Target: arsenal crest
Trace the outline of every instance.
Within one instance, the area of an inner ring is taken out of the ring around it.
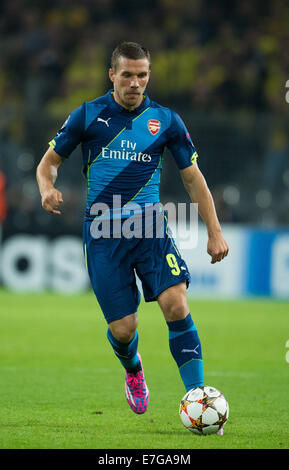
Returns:
[[[160,121],[151,119],[151,120],[148,121],[147,125],[149,130],[152,135],[156,135],[159,132],[161,125]]]

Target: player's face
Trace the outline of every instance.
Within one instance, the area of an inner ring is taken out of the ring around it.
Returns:
[[[114,97],[117,103],[129,110],[133,110],[141,104],[143,100],[143,94],[148,82],[150,74],[150,67],[149,62],[146,58],[142,59],[134,60],[123,57],[120,57],[117,63],[116,69],[109,69],[109,76],[114,85]]]

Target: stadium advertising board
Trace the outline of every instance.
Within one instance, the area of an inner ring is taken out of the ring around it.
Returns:
[[[210,264],[210,258],[206,251],[207,238],[206,229],[199,225],[197,241],[191,249],[184,244],[180,251],[188,266],[191,276],[191,282],[188,294],[195,297],[233,298],[249,295],[289,299],[289,230],[277,231],[245,228],[237,225],[224,225],[223,229],[224,235],[230,247],[230,252],[228,256],[222,263]],[[90,284],[86,270],[81,239],[75,236],[61,236],[53,240],[41,235],[16,234],[0,242],[0,281],[3,286],[14,291],[29,291],[38,292],[49,290],[61,293],[79,293],[89,288]],[[177,234],[171,226],[177,242],[182,235],[182,227],[178,227]]]

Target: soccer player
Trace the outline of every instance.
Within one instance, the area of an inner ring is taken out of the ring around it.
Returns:
[[[146,207],[159,203],[159,187],[163,153],[166,146],[171,151],[191,200],[198,203],[198,210],[207,227],[208,237],[207,250],[211,257],[211,263],[220,262],[228,253],[229,248],[223,236],[211,194],[196,161],[197,153],[184,123],[177,113],[152,101],[144,93],[150,77],[150,53],[142,46],[132,42],[125,42],[118,45],[112,55],[109,76],[114,88],[105,95],[83,104],[72,112],[51,142],[37,169],[37,179],[44,209],[54,214],[61,214],[59,207],[63,201],[62,193],[54,187],[60,165],[66,160],[77,145],[81,143],[83,158],[83,170],[87,180],[87,203],[83,230],[84,256],[93,289],[108,324],[107,338],[125,370],[125,393],[128,404],[135,413],[142,414],[148,409],[149,392],[145,379],[141,357],[138,351],[137,312],[141,296],[137,287],[135,272],[141,281],[145,300],[158,302],[168,326],[170,351],[176,362],[186,390],[204,384],[201,344],[196,326],[191,317],[187,301],[186,289],[191,279],[185,262],[182,258],[168,228],[166,213],[161,211],[153,220],[148,237],[142,228],[138,236],[125,236],[122,231],[114,235],[112,223],[104,236],[99,236],[98,221],[115,222],[118,217],[123,227],[128,220],[130,204],[138,204],[141,221]],[[112,211],[116,195],[120,198],[120,212]],[[164,229],[155,229],[159,216],[164,219]],[[105,206],[108,210],[100,211]]]

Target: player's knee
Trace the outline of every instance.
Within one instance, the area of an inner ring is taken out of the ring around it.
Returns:
[[[188,315],[189,311],[186,300],[184,301],[180,301],[173,303],[167,307],[166,312],[164,312],[166,320],[167,321],[175,321],[182,320]]]
[[[164,314],[166,321],[174,321],[181,320],[185,318],[189,312],[189,309],[187,301],[185,284],[182,284],[169,288],[160,295],[158,299],[159,304]]]
[[[134,314],[133,315],[129,315],[119,320],[113,322],[109,324],[109,327],[113,336],[119,341],[125,343],[126,343],[130,342],[133,338],[135,334],[137,327],[138,322],[137,320],[137,316],[138,315]]]
[[[185,295],[172,296],[170,301],[166,303],[163,309],[163,311],[166,321],[175,321],[182,320],[188,315],[189,311],[189,307],[188,307],[186,295],[184,294]]]

